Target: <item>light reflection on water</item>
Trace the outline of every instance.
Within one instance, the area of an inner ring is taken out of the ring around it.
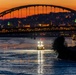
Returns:
[[[42,50],[38,50],[38,74],[43,74],[43,68],[44,62],[43,64],[44,60],[43,55],[44,51]]]
[[[8,50],[7,51],[1,52],[0,53],[1,60],[0,63],[0,70],[3,71],[7,71],[15,73],[22,73],[27,74],[25,73],[30,74],[32,74],[35,75],[33,74],[38,75],[44,75],[44,60],[45,62],[44,56],[45,52],[52,52],[50,50],[46,51],[48,50],[11,50],[13,51]]]
[[[56,58],[57,55],[56,54],[53,50],[50,50],[50,47],[54,39],[55,38],[51,38],[43,39],[46,50],[36,50],[37,41],[40,39],[33,40],[35,39],[19,38],[3,38],[1,39],[0,37],[0,74],[9,75],[28,75],[26,74],[30,75],[28,74],[33,75],[76,75],[76,62],[70,61],[61,60]],[[68,40],[66,37],[66,41],[68,41],[71,45],[70,37]]]
[[[56,58],[56,53],[55,55],[54,51],[50,50],[28,50],[30,51],[26,50],[11,50],[13,51],[8,50],[4,52],[0,52],[0,74],[10,75],[11,72],[11,75],[21,74],[20,73],[23,75],[31,74],[32,75],[68,75],[66,74],[71,75],[75,75],[76,73],[76,62],[70,61],[60,60]],[[9,74],[6,73],[8,72]]]

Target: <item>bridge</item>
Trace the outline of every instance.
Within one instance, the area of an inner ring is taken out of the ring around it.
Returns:
[[[32,5],[27,5],[15,7],[4,11],[2,12],[0,12],[0,34],[5,33],[16,32],[20,33],[18,32],[22,33],[21,32],[27,33],[31,32],[29,33],[34,32],[46,32],[50,31],[48,32],[61,31],[75,31],[76,29],[76,18],[75,20],[76,16],[75,18],[76,14],[76,10],[71,9],[66,7],[54,5],[48,4],[30,4]]]
[[[4,17],[3,16],[10,13],[11,14],[13,12],[14,13],[14,11],[18,11],[18,18],[19,16],[19,10],[24,9],[25,7],[26,11],[25,9],[26,13],[27,16],[27,11],[29,11],[29,15],[31,10],[30,8],[33,7],[34,14],[36,14],[36,10],[37,10],[37,14],[41,14],[39,12],[40,9],[39,8],[41,5],[42,10],[41,10],[43,14],[45,10],[47,14],[48,7],[50,10],[50,12],[54,12],[58,11],[55,9],[58,8],[59,9],[58,12],[65,12],[65,10],[68,12],[72,12],[76,13],[76,10],[71,9],[66,7],[54,5],[44,4],[33,4],[31,5],[26,5],[12,8],[4,11],[0,13],[0,17]],[[59,10],[62,9],[62,11]],[[12,15],[14,16],[14,14]],[[9,16],[11,17],[11,15]],[[52,10],[53,10],[54,11],[52,11]],[[22,11],[21,10],[21,12],[22,12]],[[22,13],[21,14],[22,16]]]

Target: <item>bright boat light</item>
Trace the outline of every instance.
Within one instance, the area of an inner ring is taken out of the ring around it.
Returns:
[[[41,44],[42,47],[45,46]]]
[[[38,45],[39,48],[41,45]]]
[[[40,44],[40,41],[38,41],[38,44]]]
[[[37,50],[44,50],[44,48],[43,41],[38,41]]]

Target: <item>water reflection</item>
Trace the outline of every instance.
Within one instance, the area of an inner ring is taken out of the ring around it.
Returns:
[[[61,60],[57,59],[54,51],[50,50],[11,50],[13,51],[9,50],[10,51],[6,50],[8,51],[0,52],[0,74],[2,74],[7,75],[7,74],[8,71],[9,74],[8,75],[27,75],[31,74],[29,75],[67,75],[65,74],[70,75],[76,75],[76,62],[70,61]]]
[[[38,50],[38,73],[39,75],[43,75],[43,68],[44,62],[43,64],[44,59],[43,61],[43,55],[44,51],[42,50]]]

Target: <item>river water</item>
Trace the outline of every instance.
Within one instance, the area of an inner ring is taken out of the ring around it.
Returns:
[[[0,75],[76,75],[76,63],[75,61],[71,61],[63,60],[57,58],[57,54],[53,51],[51,45],[52,47],[53,40],[54,42],[55,37],[45,38],[41,37],[43,38],[30,39],[32,38],[19,38],[15,37],[17,38],[8,37],[10,38],[6,37],[6,38],[4,37],[2,38],[0,38]],[[45,46],[45,50],[38,50],[36,49],[38,40],[42,40]],[[70,45],[71,47],[71,38],[69,37],[64,39],[66,40],[67,43],[69,47]]]

